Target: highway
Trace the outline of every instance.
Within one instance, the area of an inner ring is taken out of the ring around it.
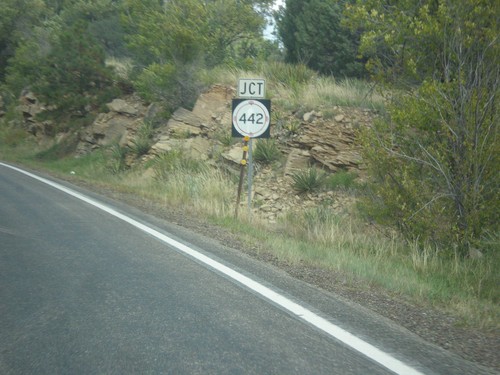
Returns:
[[[38,173],[25,171],[0,162],[0,374],[402,374],[486,374],[490,372],[426,342],[391,322],[353,303],[294,279],[274,267],[252,259],[214,239],[207,238],[110,199]]]

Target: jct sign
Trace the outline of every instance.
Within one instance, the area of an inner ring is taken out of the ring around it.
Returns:
[[[270,138],[270,122],[271,104],[270,100],[260,99],[233,99],[232,106],[232,137],[242,137],[247,136],[251,138]]]
[[[239,79],[238,84],[238,97],[240,98],[265,99],[265,79]]]

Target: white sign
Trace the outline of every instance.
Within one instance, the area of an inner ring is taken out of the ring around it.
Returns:
[[[239,79],[238,84],[238,98],[248,98],[261,99],[265,98],[265,79]]]
[[[266,104],[258,100],[244,100],[235,106],[232,114],[233,116],[233,125],[235,130],[242,136],[248,136],[251,138],[255,138],[261,136],[268,130],[270,123],[270,114]]]

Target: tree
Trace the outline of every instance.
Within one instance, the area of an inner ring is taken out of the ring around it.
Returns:
[[[251,1],[235,0],[213,0],[209,1],[195,0],[171,1],[167,2],[151,1],[126,0],[124,4],[123,19],[129,34],[129,46],[141,59],[146,66],[152,63],[171,63],[179,65],[200,60],[209,66],[213,66],[221,63],[230,55],[235,43],[260,36],[265,23],[263,16],[257,10],[256,5],[264,7],[270,0]]]
[[[16,48],[21,40],[31,35],[33,26],[40,24],[44,14],[47,14],[48,10],[42,0],[3,0],[0,4],[0,82],[4,81],[8,60],[14,56]]]
[[[136,78],[135,85],[147,100],[162,100],[168,109],[175,109],[176,105],[191,106],[200,89],[196,82],[196,73],[200,68],[211,67],[228,62],[232,62],[244,41],[262,37],[262,29],[264,25],[264,19],[257,6],[264,8],[270,0],[209,0],[173,0],[166,2],[151,0],[125,0],[122,18],[127,34],[128,46],[143,70]]]
[[[101,103],[102,98],[109,99],[113,94],[112,71],[105,66],[105,58],[104,51],[88,32],[88,24],[80,20],[68,28],[40,28],[37,39],[33,38],[25,41],[17,48],[15,57],[11,59],[6,82],[11,91],[18,95],[21,90],[29,87],[41,101],[47,104],[51,110],[45,113],[50,117],[58,119],[68,119],[73,116],[84,116]],[[59,124],[64,128],[65,124]]]
[[[487,233],[498,232],[499,191],[500,181],[498,171],[500,148],[498,140],[500,69],[500,52],[498,42],[498,2],[483,0],[402,1],[394,5],[392,1],[374,0],[359,2],[348,9],[349,22],[363,28],[361,50],[369,59],[369,67],[374,76],[409,89],[394,97],[394,102],[388,107],[388,116],[380,121],[366,136],[366,159],[373,174],[376,210],[385,210],[388,219],[400,227],[409,238],[428,240],[447,246],[453,244],[464,254]]]
[[[289,63],[304,63],[313,69],[324,74],[332,74],[338,76],[360,77],[363,73],[363,62],[357,58],[357,51],[359,40],[358,34],[340,25],[345,1],[335,0],[286,0],[286,7],[282,8],[276,14],[278,34],[286,50],[286,58]]]

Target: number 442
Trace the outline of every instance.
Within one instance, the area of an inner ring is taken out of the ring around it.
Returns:
[[[264,118],[264,114],[260,113],[254,113],[250,114],[247,118],[247,113],[243,113],[240,117],[238,121],[245,124],[248,122],[254,124],[261,125],[265,122],[263,122]]]

